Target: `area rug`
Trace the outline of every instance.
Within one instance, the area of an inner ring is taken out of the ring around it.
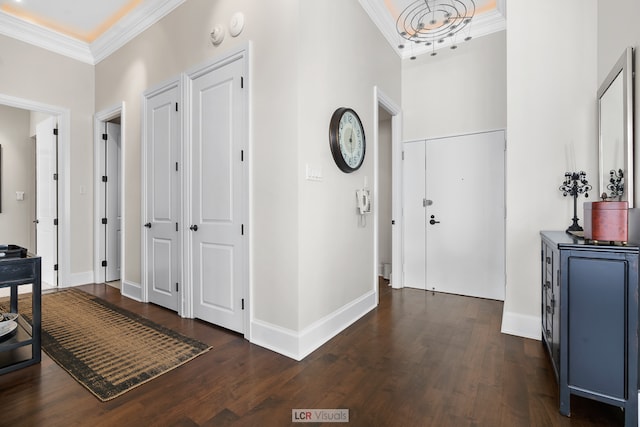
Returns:
[[[180,334],[78,289],[68,289],[42,295],[42,348],[53,360],[102,401],[108,401],[177,367],[208,351],[211,347],[203,343]],[[30,321],[31,315],[30,295],[23,295],[20,299],[29,298],[24,303],[19,300],[19,312]],[[8,304],[4,303],[1,311],[7,311]]]

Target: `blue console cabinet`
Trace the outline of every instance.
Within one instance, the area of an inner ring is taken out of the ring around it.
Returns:
[[[625,413],[625,426],[638,426],[638,295],[639,287],[638,266],[640,251],[638,246],[597,245],[586,243],[563,232],[542,232],[543,296],[542,320],[543,328],[542,338],[550,353],[559,383],[560,401],[560,413],[570,416],[570,399],[573,394],[621,407]],[[545,273],[548,269],[549,261],[552,265],[553,276],[551,282]],[[553,254],[558,258],[554,267]]]

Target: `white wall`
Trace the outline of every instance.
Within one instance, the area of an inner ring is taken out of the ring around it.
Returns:
[[[416,60],[404,60],[402,64],[403,141],[456,135],[505,128],[507,123],[506,84],[507,77],[506,56],[506,31],[501,31],[462,44],[455,50],[441,49],[437,56],[424,55],[418,56]]]
[[[29,136],[29,123],[30,115],[29,111],[0,105],[0,144],[1,148],[0,179],[0,186],[2,201],[2,209],[0,215],[0,244],[15,244],[26,248],[32,252],[36,249],[31,243],[34,232],[33,221],[35,209],[35,144]],[[25,195],[23,202],[16,200],[16,191],[24,191]]]
[[[299,248],[300,330],[355,300],[373,292],[377,279],[377,261],[373,255],[374,234],[373,219],[368,216],[366,225],[360,226],[356,206],[355,190],[366,186],[373,191],[374,169],[373,145],[374,109],[373,87],[378,85],[383,92],[399,103],[400,93],[400,60],[356,0],[300,1],[300,33],[298,141],[300,149],[297,179],[300,183]],[[363,166],[357,171],[345,175],[334,163],[329,147],[328,128],[332,113],[339,107],[351,107],[358,113],[362,121],[367,139],[367,150]],[[323,182],[304,181],[305,164],[321,168],[323,172]],[[327,31],[327,22],[331,22],[331,30]]]
[[[596,32],[597,18],[597,0],[569,0],[560,2],[544,1],[533,7],[527,2],[509,2],[507,25],[507,237],[507,285],[502,330],[506,332],[540,339],[540,230],[564,230],[571,224],[572,202],[570,198],[563,198],[558,188],[566,171],[572,169],[584,170],[592,183],[597,184],[597,165],[595,103],[597,84]],[[553,31],[541,31],[541,23],[548,22],[550,17],[562,17],[562,25],[553,25]],[[582,218],[582,208],[577,215]]]
[[[5,36],[0,37],[0,94],[51,106],[69,109],[71,114],[70,176],[72,193],[68,195],[70,208],[70,258],[70,280],[77,280],[73,277],[87,278],[92,270],[92,220],[93,210],[91,189],[92,179],[92,116],[94,109],[94,67]],[[86,194],[81,194],[80,187],[87,189]],[[59,260],[64,265],[66,261]]]

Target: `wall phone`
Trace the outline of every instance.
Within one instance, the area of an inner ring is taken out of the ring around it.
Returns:
[[[365,189],[361,189],[356,191],[357,205],[358,211],[360,215],[363,215],[371,212],[371,202],[370,191]]]

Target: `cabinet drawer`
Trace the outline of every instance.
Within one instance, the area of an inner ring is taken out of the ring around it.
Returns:
[[[26,283],[30,280],[34,280],[36,276],[36,267],[34,262],[10,262],[4,261],[0,266],[0,283],[7,284],[14,282]]]

